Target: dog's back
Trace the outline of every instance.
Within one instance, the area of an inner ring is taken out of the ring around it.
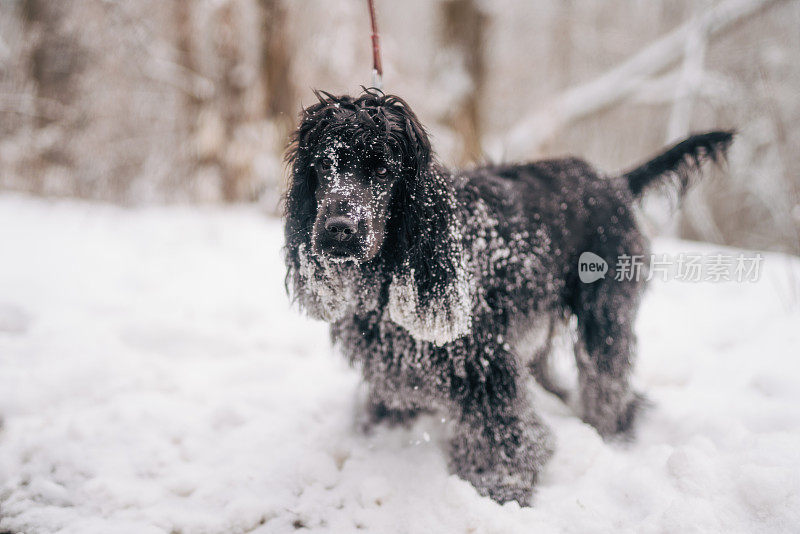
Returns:
[[[530,235],[544,227],[555,245],[552,250],[553,264],[566,282],[564,296],[567,300],[573,296],[573,288],[578,279],[578,257],[584,252],[594,252],[611,265],[622,255],[644,254],[646,241],[637,228],[633,211],[635,204],[647,191],[659,189],[682,196],[699,175],[699,167],[707,160],[720,161],[732,140],[733,132],[717,131],[692,136],[635,168],[616,176],[605,175],[583,160],[571,157],[544,160],[522,164],[490,165],[461,173],[465,187],[478,189],[482,198],[495,208],[497,217],[509,223],[509,233],[527,231]]]

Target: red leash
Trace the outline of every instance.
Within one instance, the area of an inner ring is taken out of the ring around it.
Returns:
[[[378,89],[382,89],[382,78],[383,72],[380,51],[379,37],[373,0],[367,0],[370,15],[372,35],[371,33],[373,58],[372,85]]]

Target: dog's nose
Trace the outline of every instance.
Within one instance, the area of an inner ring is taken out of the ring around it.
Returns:
[[[331,234],[334,239],[341,241],[345,241],[351,238],[355,234],[357,227],[356,222],[349,218],[344,216],[332,216],[327,219],[325,223],[325,230]]]

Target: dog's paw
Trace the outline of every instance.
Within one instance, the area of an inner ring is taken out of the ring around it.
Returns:
[[[618,407],[612,408],[608,406],[600,407],[593,406],[585,409],[582,420],[593,426],[604,439],[620,439],[627,441],[634,439],[635,435],[636,424],[643,414],[652,404],[644,394],[634,393],[632,397],[624,404]]]
[[[488,497],[500,504],[515,501],[522,507],[530,507],[533,494],[533,489],[536,481],[535,477],[526,479],[520,474],[490,472],[488,473],[475,473],[473,477],[469,480],[479,493],[483,496]]]
[[[356,425],[359,431],[365,434],[370,434],[378,424],[383,424],[392,427],[397,426],[410,427],[418,416],[426,410],[409,408],[407,409],[395,409],[387,407],[384,403],[378,402],[368,402],[358,413],[356,419]]]
[[[511,426],[491,426],[483,431],[473,428],[461,428],[451,440],[450,457],[451,470],[461,478],[471,483],[481,495],[489,497],[501,504],[515,500],[522,506],[530,506],[534,488],[540,471],[552,456],[554,449],[554,439],[549,429],[534,416],[520,421]]]
[[[471,483],[480,495],[488,497],[500,504],[515,501],[522,507],[531,506],[531,502],[539,472],[547,461],[552,455],[552,443],[538,445],[535,451],[518,450],[519,458],[507,458],[488,467],[456,466],[455,470],[459,477]]]

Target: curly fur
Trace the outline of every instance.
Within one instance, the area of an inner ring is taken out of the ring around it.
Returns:
[[[629,379],[635,350],[634,321],[642,289],[641,280],[615,281],[613,274],[592,284],[582,284],[577,276],[578,255],[591,250],[613,266],[618,256],[645,254],[648,244],[636,225],[633,206],[647,188],[694,172],[704,154],[724,153],[732,134],[720,131],[691,137],[656,159],[624,175],[608,178],[580,159],[564,158],[517,165],[488,166],[468,171],[449,171],[436,162],[425,130],[407,104],[397,97],[369,89],[357,97],[318,93],[319,102],[305,109],[288,156],[293,173],[286,198],[286,236],[287,290],[308,314],[331,323],[331,337],[360,369],[370,388],[368,412],[376,419],[403,421],[421,410],[448,410],[456,424],[450,447],[451,469],[498,502],[513,500],[527,506],[537,477],[554,448],[550,434],[535,412],[522,384],[529,370],[547,389],[565,395],[550,379],[546,363],[554,325],[577,318],[575,351],[579,374],[581,417],[606,437],[629,432],[644,398],[632,390]],[[341,209],[364,228],[363,255],[345,259],[330,257],[314,245],[330,202],[324,180],[331,180],[348,192]],[[392,176],[383,184],[363,161],[377,157]],[[343,165],[325,174],[318,163],[321,151]],[[373,199],[369,206],[351,206],[361,197]],[[529,346],[536,337],[540,346]]]

